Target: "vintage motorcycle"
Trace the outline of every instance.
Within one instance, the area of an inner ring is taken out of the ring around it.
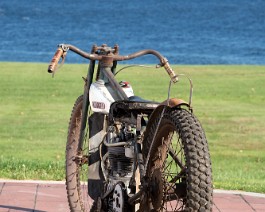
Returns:
[[[71,211],[111,211],[115,212],[136,211],[212,211],[212,183],[211,164],[208,146],[205,134],[199,122],[194,115],[191,107],[192,87],[191,83],[190,97],[188,102],[175,98],[170,98],[171,83],[176,83],[179,77],[171,68],[166,58],[156,51],[150,49],[144,50],[125,56],[119,55],[119,48],[116,44],[112,49],[106,45],[98,46],[94,45],[90,53],[83,51],[72,45],[60,44],[48,68],[48,73],[54,73],[60,60],[65,61],[66,53],[70,50],[85,58],[90,60],[87,76],[83,78],[85,83],[83,95],[79,96],[74,105],[70,119],[66,149],[66,186],[69,205]],[[170,77],[168,97],[165,101],[160,103],[143,99],[134,95],[131,85],[127,82],[117,82],[115,78],[117,62],[135,58],[148,54],[156,56],[159,60],[157,68],[162,67],[166,70]]]

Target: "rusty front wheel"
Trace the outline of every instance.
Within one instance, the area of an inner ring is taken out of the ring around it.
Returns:
[[[211,164],[206,137],[200,124],[193,114],[186,110],[179,108],[175,109],[167,109],[164,114],[159,125],[160,116],[152,124],[151,129],[144,140],[143,147],[143,153],[145,153],[145,160],[147,160],[147,151],[150,155],[147,167],[147,176],[149,187],[140,205],[140,211],[211,211],[212,205],[212,189]]]

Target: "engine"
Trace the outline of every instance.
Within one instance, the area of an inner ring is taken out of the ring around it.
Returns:
[[[112,179],[131,178],[134,166],[134,151],[133,142],[135,135],[135,129],[133,126],[126,124],[122,123],[121,125],[109,128],[108,139],[108,143],[111,144],[108,148],[109,168],[109,175]]]

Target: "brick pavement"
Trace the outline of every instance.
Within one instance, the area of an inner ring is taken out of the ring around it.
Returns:
[[[13,211],[30,212],[61,212],[59,211],[67,212],[69,211],[66,194],[65,186],[63,182],[56,182],[34,181],[20,181],[0,180],[0,212],[9,212]],[[232,191],[228,191],[214,190],[214,205],[213,212],[253,212],[251,211],[260,212],[265,212],[265,194],[260,194],[244,192]]]

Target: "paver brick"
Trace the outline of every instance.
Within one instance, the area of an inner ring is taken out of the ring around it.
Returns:
[[[37,212],[61,212],[68,212],[69,210],[66,193],[66,189],[64,183],[36,182],[28,182],[14,181],[10,182],[6,181],[0,181],[0,212],[4,212],[19,211],[28,212],[32,211]],[[240,192],[236,193],[226,192],[225,191],[221,193],[219,192],[214,192],[214,199],[213,212],[233,212],[237,211],[244,212],[250,212],[254,211],[259,212],[265,212],[265,195],[249,195],[245,192],[241,193]]]

